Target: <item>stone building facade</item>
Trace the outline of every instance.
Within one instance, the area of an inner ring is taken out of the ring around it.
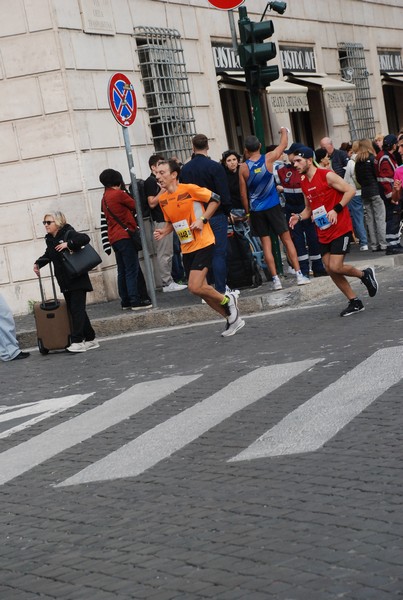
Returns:
[[[124,72],[134,85],[138,104],[137,119],[129,129],[137,177],[148,176],[147,158],[156,150],[185,159],[189,156],[191,134],[204,131],[210,140],[211,156],[217,159],[228,146],[241,150],[243,137],[251,132],[251,111],[243,73],[231,45],[231,14],[237,27],[238,12],[221,11],[210,6],[207,0],[15,0],[11,3],[1,0],[0,43],[0,171],[0,289],[16,313],[28,312],[29,301],[38,299],[38,284],[32,270],[33,260],[44,251],[42,217],[48,210],[61,209],[75,228],[89,233],[100,252],[100,201],[102,193],[97,175],[107,166],[120,170],[130,182],[121,125],[112,117],[108,101],[108,82],[115,72]],[[403,126],[403,8],[401,0],[334,0],[328,3],[302,0],[289,3],[283,16],[268,11],[265,18],[273,18],[278,55],[272,63],[280,66],[281,78],[272,85],[262,99],[267,144],[277,142],[279,125],[289,126],[293,138],[316,146],[323,135],[330,135],[336,144],[376,132],[396,131]],[[114,259],[103,254],[104,262],[91,276],[94,284],[93,302],[117,297]],[[250,19],[258,22],[267,4],[266,0],[245,0]]]

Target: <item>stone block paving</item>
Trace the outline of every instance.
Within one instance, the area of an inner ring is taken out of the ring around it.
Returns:
[[[0,546],[0,597],[5,600],[207,600],[324,600],[340,598],[348,600],[392,600],[403,595],[403,532],[401,448],[403,435],[400,385],[392,387],[319,450],[313,453],[242,462],[226,462],[297,407],[380,348],[402,344],[403,337],[395,320],[401,309],[400,285],[391,279],[365,312],[346,320],[338,317],[340,297],[313,309],[249,319],[241,335],[222,343],[218,324],[104,342],[99,350],[81,357],[64,355],[32,356],[20,371],[13,365],[1,365],[2,403],[8,405],[74,393],[95,393],[83,403],[0,441],[0,453],[111,398],[136,383],[181,374],[200,373],[202,377],[145,410],[49,460],[0,487],[0,525],[3,542]],[[228,419],[139,476],[99,482],[56,488],[57,484],[170,417],[177,414],[259,366],[320,357],[325,361]]]

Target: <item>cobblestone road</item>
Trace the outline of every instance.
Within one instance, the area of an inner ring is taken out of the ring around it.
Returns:
[[[345,302],[339,295],[323,304],[248,318],[246,327],[235,338],[221,339],[219,323],[103,341],[101,349],[81,355],[55,354],[43,357],[36,353],[28,361],[0,365],[3,417],[1,422],[0,459],[6,457],[2,471],[6,480],[0,487],[2,541],[0,549],[0,597],[5,600],[129,600],[269,599],[286,600],[384,600],[401,597],[403,592],[402,431],[402,398],[400,376],[388,387],[387,365],[402,347],[402,286],[390,278],[374,300],[365,299],[366,311],[346,319],[337,317]],[[231,461],[299,407],[349,374],[348,387],[342,391],[354,401],[364,387],[358,368],[380,350],[386,350],[377,367],[365,379],[370,388],[379,384],[381,369],[384,391],[316,451],[248,460]],[[156,457],[152,465],[136,475],[122,476],[117,466],[105,464],[97,481],[63,484],[124,446],[130,463]],[[22,405],[54,398],[56,403],[68,395],[79,396],[71,406],[48,416],[44,403],[36,406],[43,419],[32,422],[33,414],[17,413]],[[309,361],[298,375],[290,375],[289,369],[301,361]],[[236,410],[228,400],[228,392],[243,405]],[[272,381],[284,374],[286,380],[276,387]],[[168,380],[178,383],[176,391],[170,391]],[[139,384],[150,384],[149,392],[140,391]],[[148,436],[163,427],[151,444]],[[133,440],[142,440],[131,455]],[[159,397],[150,404],[151,392]],[[21,475],[11,475],[18,465]]]

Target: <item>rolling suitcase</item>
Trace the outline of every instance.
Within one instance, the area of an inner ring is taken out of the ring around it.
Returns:
[[[57,298],[53,271],[51,263],[49,263],[53,293],[53,299],[46,301],[40,274],[39,277],[39,283],[41,295],[41,302],[34,303],[34,314],[36,326],[38,347],[41,354],[46,355],[51,350],[57,350],[64,349],[71,344],[70,339],[71,332],[69,315],[65,301]]]

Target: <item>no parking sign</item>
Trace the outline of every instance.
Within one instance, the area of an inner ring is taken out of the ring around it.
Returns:
[[[129,79],[122,73],[115,73],[111,78],[108,85],[108,98],[111,111],[118,123],[124,127],[128,127],[134,122],[137,111],[137,103],[135,93],[132,85]]]
[[[245,0],[208,0],[209,3],[216,8],[223,10],[231,10],[236,8],[243,4]]]

